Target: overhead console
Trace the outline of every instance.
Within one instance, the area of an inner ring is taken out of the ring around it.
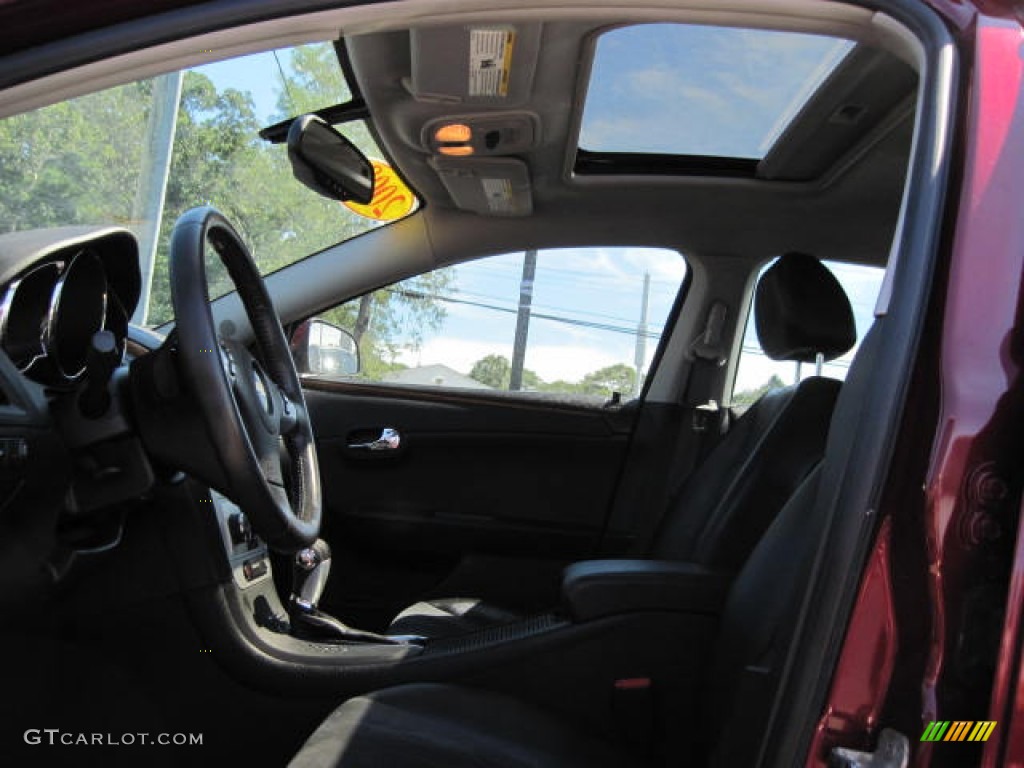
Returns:
[[[349,53],[359,81],[372,81],[366,92],[381,95],[380,80],[384,71],[396,78],[400,88],[391,89],[387,105],[371,105],[371,111],[386,110],[403,143],[423,157],[422,171],[431,172],[428,185],[442,187],[454,208],[486,216],[528,216],[533,210],[531,175],[527,157],[541,144],[542,122],[539,115],[522,107],[533,100],[543,26],[539,23],[494,24],[481,23],[417,28],[400,35],[376,35],[349,39]],[[415,187],[423,188],[423,179],[413,178]]]
[[[539,137],[539,117],[529,112],[488,113],[462,114],[432,120],[424,125],[421,138],[422,145],[434,155],[443,155],[449,157],[474,157],[504,155],[531,151],[536,145]]]
[[[416,27],[346,35],[344,43],[354,77],[383,147],[439,224],[455,211],[493,219],[530,216],[544,223],[575,216],[604,219],[620,214],[624,178],[628,179],[631,215],[647,217],[658,228],[678,214],[707,226],[711,207],[761,205],[769,189],[780,241],[801,222],[829,220],[852,199],[869,201],[881,212],[876,232],[855,251],[874,250],[889,239],[902,194],[914,127],[919,83],[912,54],[877,17],[859,11],[845,23],[806,23],[782,18],[778,28],[763,27],[763,20],[745,27],[741,16],[670,13],[656,20],[622,7],[581,16],[552,10],[540,21],[527,22],[490,12],[481,18],[462,13],[441,15]],[[784,41],[774,74],[757,63],[758,50],[773,50]],[[807,218],[802,194],[813,189],[820,216]],[[714,76],[701,79],[691,61],[703,57]],[[720,232],[723,243],[737,236],[723,220]],[[871,192],[845,189],[870,184]],[[850,232],[848,242],[863,236]]]

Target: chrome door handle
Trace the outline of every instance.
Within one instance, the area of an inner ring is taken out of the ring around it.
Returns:
[[[369,442],[357,443],[350,443],[347,447],[353,450],[384,451],[395,451],[400,448],[401,440],[401,435],[395,428],[383,428],[379,437],[375,440]]]

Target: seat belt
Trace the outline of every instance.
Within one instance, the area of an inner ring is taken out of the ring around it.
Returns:
[[[683,402],[694,411],[693,432],[707,433],[713,422],[718,422],[718,415],[721,410],[717,401],[708,397],[709,393],[716,391],[721,370],[727,359],[722,349],[722,340],[723,330],[727,316],[727,307],[722,301],[714,301],[709,308],[703,331],[692,340],[687,351],[687,357],[691,362],[686,382],[683,391]]]
[[[728,411],[707,395],[715,390],[727,358],[722,349],[722,337],[728,309],[724,302],[716,301],[709,307],[703,329],[689,344],[686,355],[690,364],[682,390],[682,405],[690,413],[689,423],[681,425],[680,434],[676,437],[672,458],[668,465],[659,507],[647,520],[635,539],[632,549],[635,554],[648,554],[661,521],[678,494],[685,480],[718,441],[727,422]]]
[[[687,357],[691,362],[683,392],[683,401],[686,407],[692,411],[690,439],[684,440],[679,462],[674,465],[681,483],[706,456],[721,436],[727,423],[725,416],[729,411],[708,395],[719,390],[721,375],[728,358],[723,349],[723,335],[728,309],[724,302],[716,301],[709,307],[703,331],[688,345]]]

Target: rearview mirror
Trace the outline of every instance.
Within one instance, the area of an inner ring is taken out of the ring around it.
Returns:
[[[328,322],[318,319],[312,319],[302,323],[292,335],[291,344],[292,353],[299,373],[330,376],[353,375],[360,371],[360,363],[358,346],[354,337],[347,331]]]
[[[308,113],[294,119],[289,129],[287,139],[288,155],[295,178],[321,195],[339,201],[351,200],[360,204],[369,204],[373,198],[374,184],[374,173],[371,163],[351,142],[322,119]]]

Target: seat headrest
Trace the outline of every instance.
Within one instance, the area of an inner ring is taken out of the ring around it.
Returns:
[[[836,278],[816,257],[792,251],[782,256],[762,275],[756,290],[754,311],[757,333],[764,352],[772,359],[783,361],[813,362],[820,352],[826,361],[837,358],[852,348],[856,340],[856,328],[852,308],[844,290]]]

